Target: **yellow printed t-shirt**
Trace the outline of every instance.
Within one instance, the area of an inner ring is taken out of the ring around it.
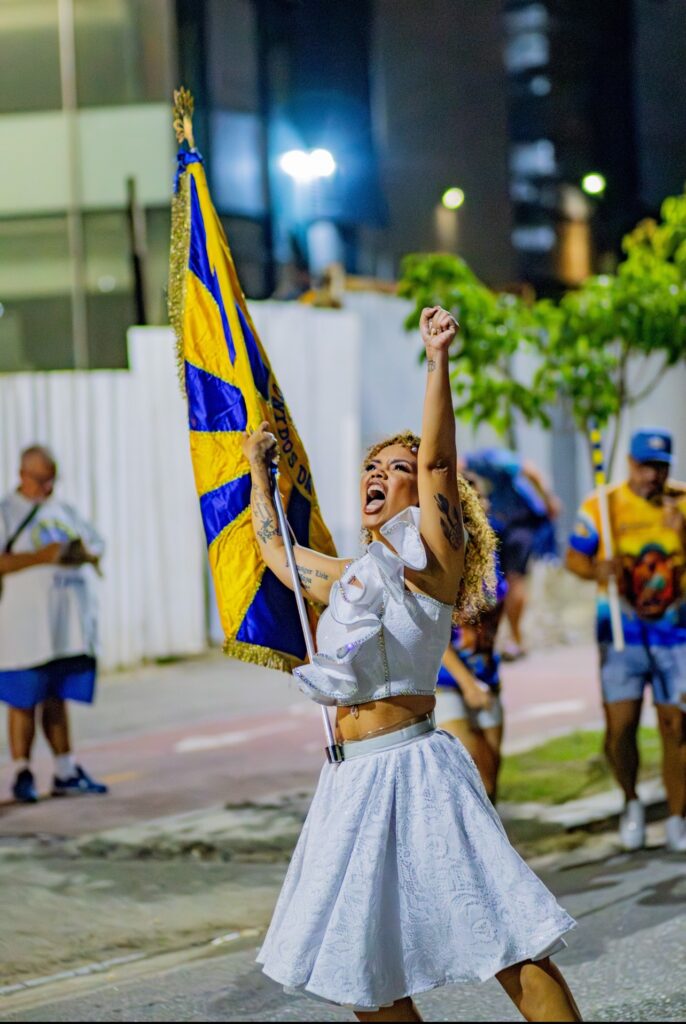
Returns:
[[[608,488],[609,513],[615,554],[621,556],[623,572],[619,583],[622,599],[626,642],[645,642],[645,630],[638,629],[639,620],[649,627],[650,642],[670,646],[676,643],[686,643],[686,554],[683,537],[676,531],[664,526],[665,508],[660,504],[649,502],[634,493],[626,482]],[[570,540],[570,547],[588,557],[604,557],[598,495],[594,492],[581,504]],[[609,639],[609,616],[606,600],[600,597],[598,611],[598,639]],[[686,484],[669,482],[666,493],[677,500],[678,507],[686,516]]]

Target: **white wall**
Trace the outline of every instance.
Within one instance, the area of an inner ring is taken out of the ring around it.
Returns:
[[[184,405],[177,383],[172,341],[167,329],[133,329],[130,334],[131,372],[32,373],[0,376],[0,489],[4,493],[16,485],[17,456],[20,449],[35,441],[49,444],[58,456],[60,476],[59,492],[95,523],[108,542],[100,593],[103,666],[112,667],[170,654],[200,652],[205,646],[204,546],[191,472]]]
[[[167,328],[134,328],[129,337],[131,371],[0,375],[0,492],[15,486],[18,450],[35,441],[51,444],[60,460],[61,492],[95,522],[109,543],[102,592],[103,663],[108,666],[131,664],[143,658],[201,651],[206,643],[205,546],[189,457],[185,403],[178,387],[172,333]],[[254,319],[309,455],[322,511],[341,553],[358,551],[359,514],[358,477],[364,448],[385,435],[406,428],[420,430],[425,370],[418,364],[419,338],[402,329],[408,304],[389,296],[349,295],[343,311],[316,309],[291,303],[251,303]],[[653,423],[671,429],[682,450],[686,442],[686,370],[683,366],[666,377],[653,396],[631,412],[626,430]],[[551,436],[540,430],[528,428],[521,433],[522,450],[552,478]],[[491,431],[458,424],[458,438],[463,451],[494,440]],[[580,441],[577,461],[580,494],[587,486],[585,449]],[[624,470],[620,457],[616,474]]]
[[[292,303],[254,302],[249,305],[254,321],[309,457],[317,494],[324,517],[340,552],[357,552],[359,527],[358,493],[355,483],[358,477],[361,446],[362,404],[359,384],[363,362],[363,332],[359,317],[351,310],[316,309]]]

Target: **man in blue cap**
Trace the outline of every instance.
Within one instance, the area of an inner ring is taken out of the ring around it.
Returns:
[[[606,723],[605,751],[614,774],[626,797],[626,808],[620,820],[620,837],[625,850],[641,849],[645,841],[645,813],[636,791],[639,762],[637,735],[645,686],[651,684],[663,746],[663,773],[669,810],[665,837],[669,850],[686,852],[686,609],[686,485],[668,480],[672,456],[672,436],[661,428],[638,429],[631,437],[628,480],[607,489],[613,557],[608,560],[603,543],[598,494],[593,492],[581,505],[567,550],[567,567],[582,579],[595,580],[600,586],[597,619],[602,689]],[[608,602],[604,590],[610,576],[615,575],[619,589],[625,650],[614,650]]]

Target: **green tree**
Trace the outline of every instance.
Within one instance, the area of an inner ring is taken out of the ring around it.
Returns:
[[[457,416],[474,424],[488,423],[502,434],[511,434],[517,411],[528,420],[549,423],[541,389],[528,386],[517,379],[512,371],[512,360],[517,353],[538,351],[537,324],[531,308],[521,297],[507,293],[496,293],[482,283],[460,257],[448,254],[411,254],[403,262],[399,293],[413,300],[416,306],[405,322],[408,330],[417,328],[421,308],[438,304],[454,312],[461,324],[458,343],[451,355],[451,378]]]
[[[660,222],[644,221],[623,240],[624,257],[615,274],[590,277],[579,289],[565,293],[558,302],[543,299],[528,302],[516,295],[494,292],[476,277],[462,259],[453,255],[411,255],[405,258],[399,292],[414,301],[415,307],[407,320],[407,328],[415,328],[422,306],[440,304],[456,313],[462,327],[459,344],[451,359],[456,415],[477,425],[485,421],[510,438],[517,415],[549,427],[553,408],[563,408],[587,437],[590,422],[610,429],[608,469],[612,467],[623,416],[628,408],[649,394],[667,370],[686,357],[686,194],[664,200]],[[513,370],[521,354],[530,354],[535,369],[527,380],[519,380]]]

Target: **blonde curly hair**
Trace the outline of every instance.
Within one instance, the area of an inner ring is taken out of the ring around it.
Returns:
[[[472,622],[494,605],[496,585],[495,565],[496,537],[489,524],[474,486],[458,472],[457,482],[464,526],[470,538],[466,546],[464,567],[456,599],[453,617],[456,622]],[[369,448],[366,454],[363,465],[388,446],[399,445],[416,455],[419,449],[421,438],[411,432],[407,431],[386,438]],[[362,530],[362,539],[365,544],[371,542],[371,535],[368,530]]]

